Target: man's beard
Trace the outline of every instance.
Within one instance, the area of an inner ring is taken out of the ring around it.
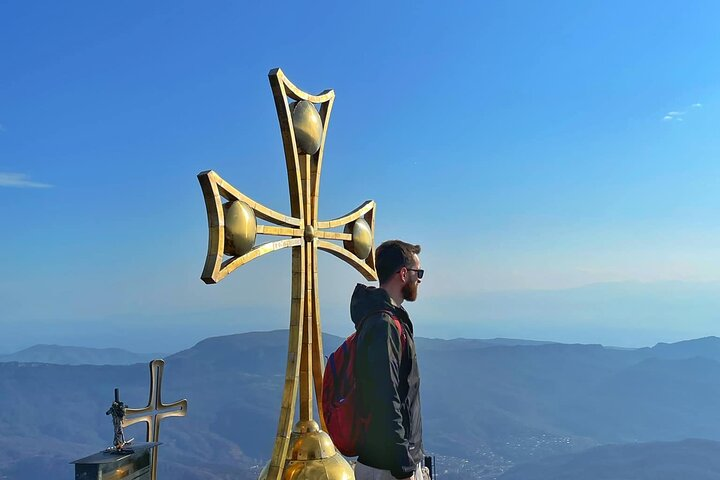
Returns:
[[[418,285],[417,281],[413,283],[407,282],[402,286],[402,291],[403,299],[412,302],[416,300],[417,297]]]

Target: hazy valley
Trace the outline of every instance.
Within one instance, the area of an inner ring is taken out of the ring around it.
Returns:
[[[646,464],[689,480],[720,476],[720,427],[720,338],[708,338],[638,349],[509,340],[450,340],[418,339],[426,448],[437,457],[440,478],[514,479],[540,480],[561,479],[560,472],[584,472],[584,478],[600,479],[643,478],[638,476],[619,477],[617,471],[629,472]],[[205,479],[254,478],[269,455],[276,423],[287,347],[287,331],[273,331],[209,338],[188,349],[166,357],[163,400],[189,399],[188,417],[164,421],[161,434],[160,471],[163,479]],[[112,425],[105,412],[112,401],[113,387],[120,387],[123,400],[133,407],[146,405],[148,390],[148,367],[144,362],[132,365],[59,365],[29,360],[25,363],[1,362],[0,372],[0,479],[72,478],[72,468],[68,462],[106,447],[112,440]],[[324,341],[326,353],[339,345],[341,338],[325,334]],[[139,439],[145,434],[138,428],[127,433]],[[692,437],[706,440],[687,443]]]

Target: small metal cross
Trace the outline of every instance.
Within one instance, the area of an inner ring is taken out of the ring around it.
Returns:
[[[146,442],[159,442],[160,422],[167,417],[187,416],[187,400],[185,399],[168,404],[164,404],[161,398],[163,373],[165,362],[161,359],[154,359],[149,363],[150,373],[150,388],[148,404],[142,408],[126,408],[122,424],[123,428],[139,423],[146,423]],[[152,467],[151,476],[152,480],[157,480],[158,445],[152,451]]]

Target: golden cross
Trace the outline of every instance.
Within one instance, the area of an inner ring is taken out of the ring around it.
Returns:
[[[375,203],[369,200],[347,215],[328,221],[318,221],[318,203],[321,168],[329,119],[335,97],[334,90],[327,90],[317,95],[308,94],[291,83],[280,69],[273,69],[269,75],[283,141],[290,195],[291,215],[287,216],[268,208],[244,195],[211,170],[198,174],[206,205],[209,228],[208,254],[201,278],[207,283],[217,283],[238,267],[256,258],[279,249],[292,248],[292,284],[288,355],[279,423],[267,475],[269,480],[278,480],[283,473],[295,412],[296,397],[300,394],[300,430],[306,431],[313,418],[313,384],[320,414],[320,423],[324,427],[320,402],[322,386],[323,360],[317,270],[317,249],[324,250],[349,263],[369,280],[377,280],[373,245],[374,233]],[[255,246],[257,234],[289,237]],[[267,222],[259,225],[258,219]]]
[[[126,408],[122,424],[123,428],[142,422],[146,424],[146,442],[159,442],[160,423],[166,417],[187,416],[187,400],[185,399],[168,404],[163,403],[161,397],[163,372],[165,363],[163,359],[156,359],[149,362],[150,374],[150,388],[148,404],[142,408]],[[151,479],[156,480],[157,476],[158,452],[159,445],[152,450],[152,462]]]

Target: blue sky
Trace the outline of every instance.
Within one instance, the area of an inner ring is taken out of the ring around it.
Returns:
[[[246,194],[280,211],[289,211],[284,162],[267,72],[278,65],[301,88],[314,92],[333,87],[337,96],[328,135],[321,191],[321,216],[328,219],[345,213],[370,197],[378,202],[377,239],[398,237],[421,243],[428,273],[419,302],[411,307],[421,336],[513,336],[632,345],[718,334],[716,293],[720,292],[720,140],[717,135],[720,113],[719,5],[714,2],[514,2],[330,4],[260,4],[229,2],[196,2],[0,2],[0,300],[0,351],[42,342],[125,346],[132,350],[171,350],[210,335],[286,326],[289,291],[289,252],[282,252],[244,267],[215,287],[199,281],[207,240],[205,212],[196,174],[212,168]],[[324,322],[331,333],[347,334],[346,299],[359,275],[332,257],[320,263]],[[135,348],[108,332],[119,325],[145,329],[147,338]],[[668,289],[692,290],[674,307],[651,313],[668,299]],[[616,301],[603,284],[617,284],[632,300]],[[591,306],[571,300],[587,287],[594,292]],[[535,299],[531,309],[517,307],[528,294]],[[538,290],[563,301],[537,300]]]

